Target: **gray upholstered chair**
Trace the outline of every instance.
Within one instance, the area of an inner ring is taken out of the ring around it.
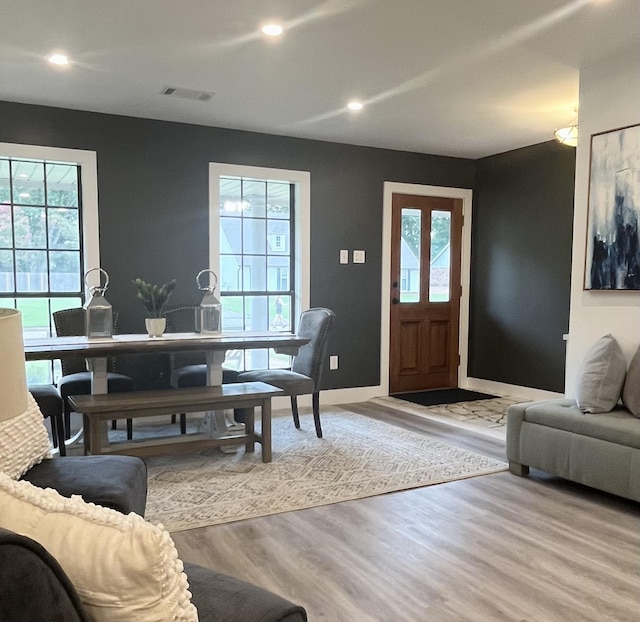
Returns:
[[[58,389],[63,400],[65,433],[66,438],[70,438],[70,408],[67,398],[73,395],[87,395],[91,393],[91,372],[86,370],[86,363],[84,357],[65,357],[61,359],[62,376],[58,382]],[[85,334],[85,311],[82,307],[53,312],[53,317],[57,336],[79,336]],[[131,391],[135,388],[133,378],[115,372],[115,358],[109,358],[109,365],[111,369],[107,374],[108,392],[120,392]],[[127,438],[131,440],[133,433],[132,420],[127,418]],[[114,331],[117,326],[118,314],[113,313]],[[115,419],[113,423],[114,429],[116,424]]]
[[[52,433],[53,445],[59,449],[60,456],[66,456],[65,433],[63,418],[63,400],[56,386],[52,384],[29,384],[28,389],[34,398],[44,418],[49,418]]]
[[[300,427],[297,403],[297,395],[312,394],[312,403],[315,427],[318,438],[322,438],[319,407],[319,395],[323,371],[325,366],[329,335],[335,322],[335,314],[331,310],[324,308],[313,308],[301,313],[296,334],[300,337],[310,339],[309,343],[301,347],[298,353],[293,359],[291,369],[268,369],[247,371],[239,374],[236,382],[244,382],[261,381],[281,388],[291,399],[292,414],[296,428]]]

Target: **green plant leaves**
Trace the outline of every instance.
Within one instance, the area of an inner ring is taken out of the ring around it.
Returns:
[[[160,286],[149,283],[139,278],[137,278],[132,281],[138,290],[137,297],[142,303],[149,314],[150,317],[163,317],[168,301],[176,286],[176,280],[174,279]]]

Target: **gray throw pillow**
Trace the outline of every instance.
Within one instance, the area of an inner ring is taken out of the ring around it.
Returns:
[[[602,413],[611,411],[619,401],[626,374],[626,360],[620,346],[612,334],[608,334],[601,338],[589,349],[584,358],[578,380],[576,401],[580,410],[586,413]]]
[[[640,345],[629,365],[624,386],[622,393],[622,401],[624,405],[631,413],[635,417],[640,418]]]

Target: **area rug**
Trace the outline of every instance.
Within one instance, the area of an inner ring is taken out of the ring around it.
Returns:
[[[294,428],[290,413],[279,410],[273,421],[273,462],[263,465],[259,445],[253,454],[244,452],[243,448],[234,454],[226,454],[216,449],[208,449],[181,456],[164,456],[147,458],[149,488],[145,518],[153,523],[161,523],[172,532],[213,525],[377,495],[390,492],[442,483],[506,470],[506,463],[448,445],[427,436],[333,407],[321,413],[324,439],[316,438],[311,415],[301,415],[301,430]]]
[[[507,410],[510,405],[524,401],[507,396],[473,401],[427,406],[411,403],[392,396],[372,398],[370,402],[409,413],[446,424],[502,439],[506,438],[506,420]]]

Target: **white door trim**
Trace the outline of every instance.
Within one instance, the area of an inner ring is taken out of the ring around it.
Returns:
[[[458,386],[465,388],[468,383],[467,379],[469,314],[469,297],[471,262],[471,236],[472,190],[468,189],[430,186],[392,182],[384,182],[383,214],[382,267],[381,302],[381,330],[380,387],[383,395],[388,395],[389,387],[389,367],[390,303],[391,241],[392,194],[408,194],[461,199],[463,204],[462,259],[461,265],[462,295],[460,303],[459,345],[460,365],[458,372]]]

